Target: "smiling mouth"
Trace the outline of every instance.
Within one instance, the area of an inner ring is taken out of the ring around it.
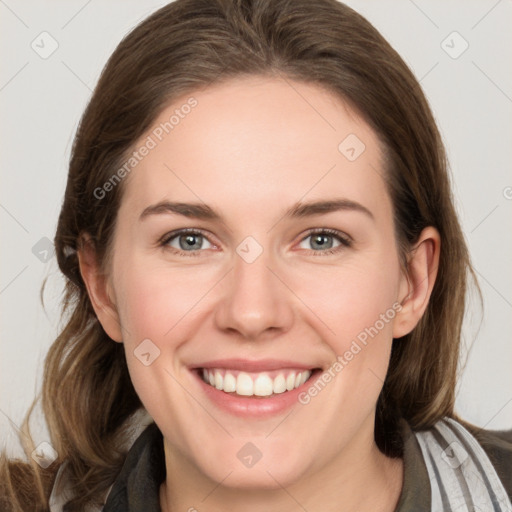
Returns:
[[[288,392],[298,388],[310,380],[313,375],[317,373],[321,369],[303,370],[296,370],[290,369],[255,373],[233,370],[210,368],[198,369],[198,373],[201,379],[207,384],[215,388],[228,394],[237,395],[243,397],[269,397]]]

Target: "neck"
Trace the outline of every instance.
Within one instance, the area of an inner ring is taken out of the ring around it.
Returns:
[[[319,471],[308,475],[295,482],[284,486],[269,475],[270,489],[241,489],[229,486],[229,471],[221,482],[216,482],[208,477],[195,466],[190,465],[190,461],[173,451],[173,457],[168,457],[169,452],[165,439],[167,477],[160,489],[160,499],[162,512],[188,511],[193,512],[223,512],[227,509],[231,512],[293,512],[301,508],[310,512],[354,512],[362,510],[371,510],[375,512],[394,512],[401,492],[403,479],[403,459],[391,459],[379,451],[372,437],[369,442],[358,443],[335,457]]]

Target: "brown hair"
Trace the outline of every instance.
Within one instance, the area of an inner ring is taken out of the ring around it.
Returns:
[[[453,206],[444,148],[434,120],[422,90],[407,65],[370,23],[346,5],[332,0],[179,0],[156,11],[125,37],[109,59],[79,125],[73,145],[66,191],[54,240],[59,267],[67,279],[64,302],[67,324],[49,351],[45,365],[42,402],[53,445],[59,455],[54,470],[66,461],[66,473],[74,494],[66,510],[83,510],[88,503],[99,504],[121,468],[125,454],[123,448],[131,414],[143,407],[130,381],[122,344],[114,343],[105,333],[95,315],[81,277],[76,253],[81,234],[89,233],[105,270],[124,186],[122,182],[100,200],[93,192],[110,179],[165,105],[176,98],[221,81],[245,75],[265,75],[316,84],[336,94],[359,112],[379,136],[386,153],[386,178],[393,203],[397,241],[403,259],[425,226],[434,226],[440,232],[442,243],[438,275],[427,311],[413,333],[394,341],[389,370],[377,407],[375,437],[381,451],[395,457],[400,451],[389,439],[401,416],[415,429],[427,429],[442,417],[454,415],[454,395],[468,271],[472,272],[465,241]],[[31,503],[32,510],[46,510],[52,480],[33,462],[32,467],[3,463],[0,478],[10,495],[11,510],[23,510],[24,504]]]

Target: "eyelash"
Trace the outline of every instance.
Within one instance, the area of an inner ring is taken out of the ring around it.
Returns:
[[[311,236],[322,234],[326,234],[337,238],[340,243],[339,247],[322,251],[311,251],[314,256],[324,256],[337,253],[346,248],[350,248],[353,242],[351,238],[339,231],[327,228],[313,228],[307,232],[306,236],[301,239],[300,243]],[[208,238],[204,232],[200,230],[192,228],[186,228],[168,233],[162,237],[157,244],[165,249],[169,249],[174,254],[179,256],[194,257],[198,257],[203,250],[189,251],[183,251],[173,248],[168,245],[170,241],[179,236],[185,234],[201,235],[208,240]]]

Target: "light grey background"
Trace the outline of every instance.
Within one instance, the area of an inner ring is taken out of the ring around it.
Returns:
[[[52,241],[66,181],[67,163],[75,128],[105,62],[120,40],[137,22],[167,2],[134,0],[41,2],[34,0],[0,0],[1,67],[0,71],[1,161],[0,218],[1,229],[0,304],[1,317],[0,400],[0,438],[9,451],[15,454],[16,429],[40,386],[44,357],[59,329],[59,302],[63,284],[47,238]],[[485,428],[512,428],[512,174],[510,170],[512,159],[512,6],[511,0],[450,1],[391,0],[353,0],[346,2],[368,18],[396,48],[420,80],[432,106],[447,147],[453,174],[456,203],[484,295],[485,309],[481,326],[479,304],[471,302],[465,329],[465,346],[473,345],[459,387],[456,410],[465,418]],[[41,418],[33,426],[36,441],[47,438]],[[39,292],[44,278],[49,278],[45,294],[46,310],[41,307]],[[54,53],[47,55],[57,43]]]

